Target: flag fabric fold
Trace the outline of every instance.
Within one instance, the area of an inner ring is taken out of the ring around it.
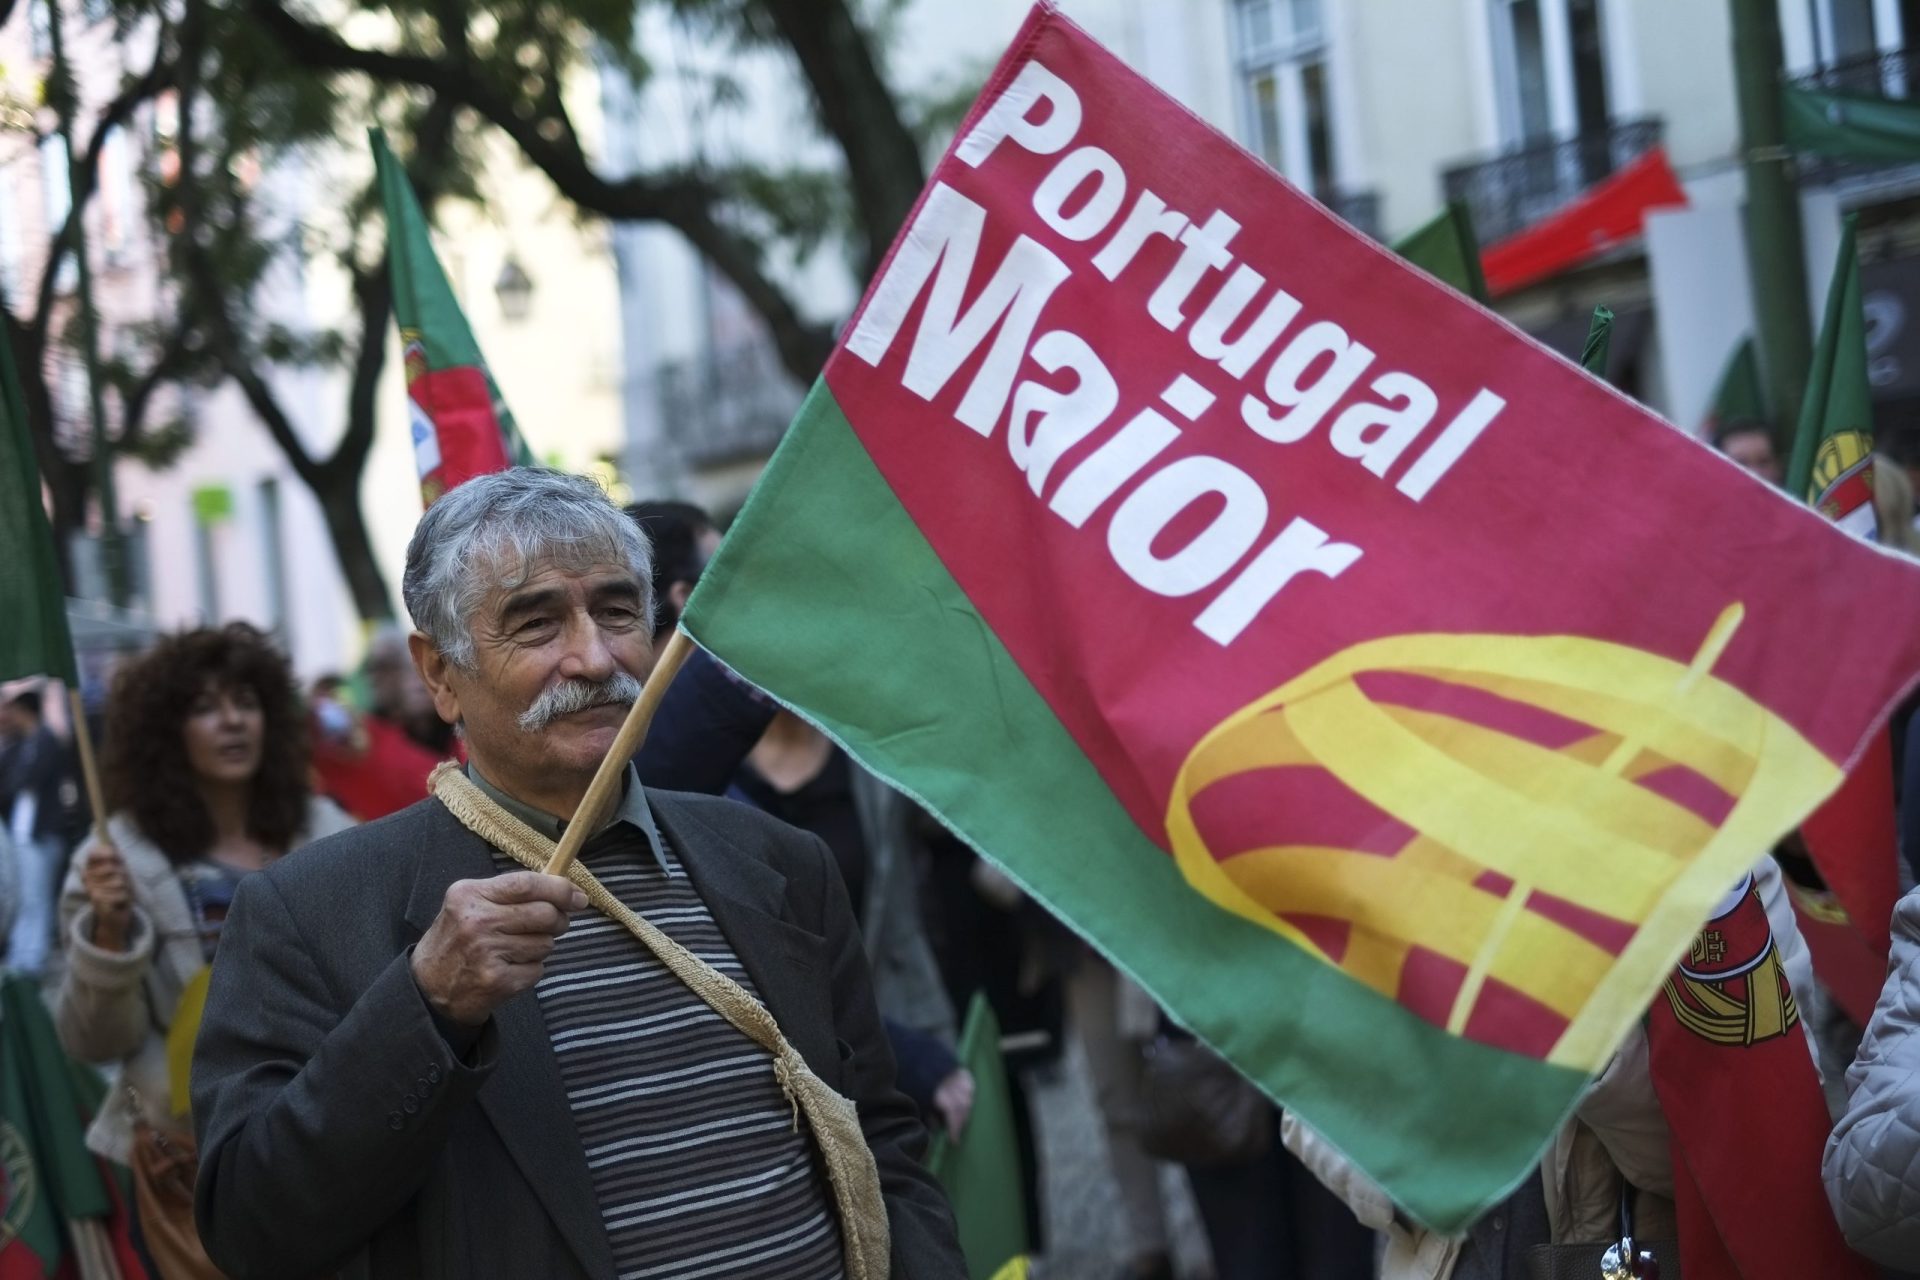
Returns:
[[[1393,245],[1394,251],[1409,262],[1477,301],[1485,303],[1489,296],[1470,210],[1465,203],[1456,201],[1427,223],[1408,234]]]
[[[987,84],[686,611],[685,629],[741,675],[805,715],[983,853],[1156,997],[1171,1016],[1323,1135],[1423,1224],[1457,1231],[1517,1184],[1661,986],[1730,881],[1833,791],[1920,664],[1920,569],[1859,544],[1338,221],[1133,74],[1051,6],[1038,6]]]
[[[531,465],[533,459],[492,376],[432,245],[428,222],[401,165],[390,152],[381,130],[369,131],[387,225],[388,267],[393,286],[394,312],[401,339],[410,407],[410,426],[424,502],[429,506],[438,496],[467,479],[515,465]]]
[[[9,344],[0,340],[0,412],[6,420],[0,427],[0,544],[8,549],[0,558],[0,614],[8,620],[0,630],[0,681],[31,675],[47,675],[77,686],[74,654],[65,611],[65,594],[42,496],[42,488],[25,409],[22,386]]]

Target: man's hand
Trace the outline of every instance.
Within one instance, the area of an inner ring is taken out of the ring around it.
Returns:
[[[82,886],[93,912],[93,944],[107,951],[122,952],[127,950],[131,931],[133,897],[130,877],[124,860],[115,848],[103,843],[91,852],[82,871]]]
[[[564,878],[524,871],[483,879],[458,881],[449,886],[439,914],[414,950],[410,967],[422,992],[438,1014],[460,1025],[481,1026],[499,1005],[537,983],[556,941],[569,927],[568,913],[587,906],[585,894]]]
[[[932,1100],[934,1109],[940,1116],[950,1140],[958,1141],[967,1123],[975,1097],[975,1080],[969,1071],[963,1067],[956,1069],[945,1077],[936,1088]]]

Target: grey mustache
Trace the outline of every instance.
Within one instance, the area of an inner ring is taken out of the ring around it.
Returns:
[[[540,732],[555,718],[604,705],[629,706],[639,699],[642,689],[641,681],[624,672],[618,672],[606,680],[598,682],[580,679],[566,680],[544,691],[518,719],[518,725],[525,732]]]

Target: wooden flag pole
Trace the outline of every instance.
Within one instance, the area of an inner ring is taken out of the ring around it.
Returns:
[[[641,745],[669,685],[693,650],[693,642],[686,632],[676,629],[663,649],[637,701],[632,706],[609,751],[600,764],[581,803],[563,833],[555,852],[545,867],[545,874],[565,876],[587,838],[597,829],[600,816],[606,812],[617,795],[625,767]]]
[[[93,817],[95,835],[102,844],[108,843],[107,815],[93,741],[80,690],[71,686],[68,690],[68,701],[83,779]]]

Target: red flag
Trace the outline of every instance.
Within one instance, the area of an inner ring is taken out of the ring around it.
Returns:
[[[1492,295],[1507,293],[1586,260],[1640,233],[1648,210],[1687,204],[1687,199],[1661,148],[1656,148],[1598,184],[1578,200],[1539,223],[1487,249],[1482,258],[1485,277]]]
[[[1831,891],[1801,886],[1788,879],[1788,889],[1798,927],[1809,948],[1817,977],[1856,1026],[1864,1027],[1871,1017],[1887,973],[1887,955],[1876,952]]]
[[[1648,1034],[1654,1086],[1671,1131],[1682,1272],[1690,1280],[1842,1280],[1874,1278],[1876,1270],[1845,1245],[1820,1184],[1821,1159],[1831,1124],[1781,956],[1752,876],[1746,876],[1708,920],[1649,1012]]]
[[[1838,791],[1804,822],[1801,831],[1815,863],[1831,891],[1832,903],[1819,920],[1828,929],[1843,925],[1859,939],[1852,949],[1866,953],[1866,967],[1845,955],[1837,941],[1822,949],[1809,934],[1818,973],[1858,1024],[1864,1026],[1878,997],[1890,949],[1889,925],[1899,891],[1894,777],[1890,738],[1884,733],[1876,736]]]

